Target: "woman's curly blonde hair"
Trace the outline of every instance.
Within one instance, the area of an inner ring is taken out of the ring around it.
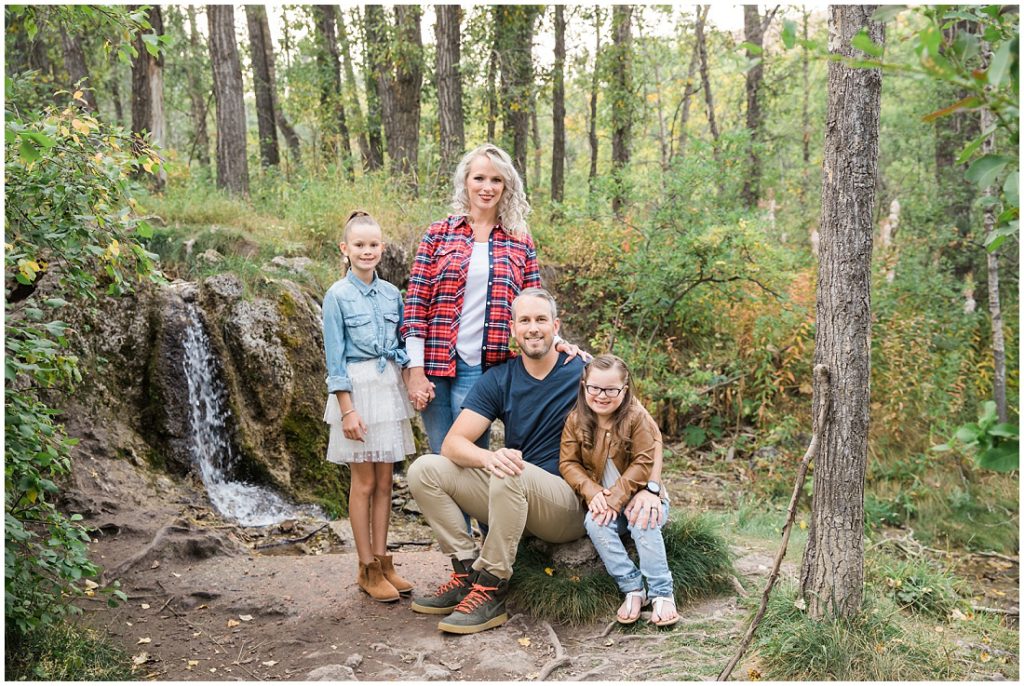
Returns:
[[[530,236],[530,230],[526,218],[531,209],[526,197],[523,182],[510,157],[504,150],[490,143],[486,143],[465,154],[455,169],[453,176],[453,186],[452,207],[456,214],[467,215],[470,209],[466,183],[470,165],[475,158],[482,155],[487,156],[504,179],[504,190],[498,205],[498,217],[504,229],[515,237]]]

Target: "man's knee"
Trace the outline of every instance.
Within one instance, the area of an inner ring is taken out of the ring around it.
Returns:
[[[501,498],[512,496],[518,499],[522,499],[525,493],[522,475],[507,475],[503,478],[492,475],[489,479],[489,496],[492,498]]]
[[[407,472],[407,483],[414,497],[420,492],[424,486],[436,486],[438,482],[438,476],[442,470],[452,465],[448,459],[438,454],[425,454],[413,461]]]

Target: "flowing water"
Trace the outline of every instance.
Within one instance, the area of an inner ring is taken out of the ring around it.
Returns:
[[[266,526],[295,517],[313,517],[324,520],[324,513],[314,506],[299,506],[289,502],[270,488],[233,480],[232,473],[237,454],[229,436],[228,421],[230,417],[226,399],[226,390],[217,373],[216,361],[197,309],[191,303],[188,307],[189,321],[185,336],[183,364],[190,402],[191,436],[190,451],[213,506],[221,515],[236,521],[244,526]]]

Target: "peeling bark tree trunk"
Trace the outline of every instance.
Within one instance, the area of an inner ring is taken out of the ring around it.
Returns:
[[[719,133],[715,117],[713,95],[710,85],[708,60],[704,27],[704,23],[700,22],[697,26],[696,37],[700,61],[700,75],[705,98],[707,120],[712,137],[716,158],[718,154],[718,145]],[[705,14],[710,6],[706,5]]]
[[[364,10],[363,19],[363,43],[365,86],[367,105],[367,134],[370,154],[367,163],[367,171],[375,171],[381,169],[384,163],[384,148],[382,132],[382,121],[383,115],[381,93],[381,72],[384,68],[385,58],[384,48],[387,40],[387,28],[382,6],[378,5],[367,5]]]
[[[95,86],[90,78],[79,38],[76,34],[70,33],[62,25],[61,34],[65,67],[69,78],[69,88],[73,93],[76,87],[83,87],[83,98],[86,102],[88,109],[95,113],[99,111],[94,90]]]
[[[165,123],[163,88],[163,56],[154,57],[146,49],[140,33],[135,42],[135,47],[138,53],[133,62],[132,79],[132,130],[138,136],[149,130],[151,143],[162,148],[165,143],[166,128]],[[164,34],[161,10],[157,5],[149,10],[148,20],[155,35]],[[166,172],[161,168],[155,179],[156,187],[161,188],[166,181]]]
[[[881,81],[880,70],[858,69],[831,61],[828,66],[828,110],[823,170],[820,260],[817,293],[817,327],[814,362],[830,369],[833,397],[815,470],[811,525],[801,571],[800,593],[812,618],[851,616],[860,611],[863,595],[863,494],[867,455],[870,366],[870,292],[873,210],[877,169]],[[849,57],[863,55],[850,47],[850,40],[863,28],[876,44],[884,42],[884,25],[870,20],[876,6],[829,6],[829,52]]]
[[[440,135],[440,155],[439,178],[443,180],[450,178],[465,148],[465,141],[460,62],[461,48],[461,38],[460,25],[462,10],[459,5],[438,5],[436,9],[436,19],[435,30],[437,50],[436,57],[436,75],[438,98],[438,112]]]
[[[613,94],[611,106],[612,118],[612,173],[614,184],[612,199],[612,209],[615,216],[621,218],[629,196],[628,184],[626,178],[626,168],[630,159],[630,152],[633,114],[632,41],[631,30],[632,6],[614,4],[612,14],[613,49],[612,53],[611,78],[612,82],[610,90]]]
[[[203,93],[203,89],[198,70],[188,76],[188,89],[190,101],[190,113],[193,129],[193,141],[192,150],[196,160],[204,167],[209,167],[210,163],[209,140],[207,125],[207,100]],[[198,64],[200,59],[199,33],[197,28],[195,7],[190,5],[186,7],[189,24],[189,58],[193,65]]]
[[[208,5],[206,9],[209,23],[209,38],[216,107],[217,144],[216,148],[217,176],[217,187],[238,195],[249,195],[249,185],[246,146],[246,123],[244,106],[242,77],[234,28],[234,8],[229,5]]]
[[[565,105],[564,69],[565,59],[565,26],[564,5],[555,5],[555,39],[552,92],[553,122],[552,160],[551,177],[551,201],[562,202],[564,195],[565,142],[566,144],[565,123],[566,110]]]
[[[268,49],[272,36],[263,32],[263,23],[259,17],[267,15],[263,5],[246,5],[245,10],[250,47],[250,52],[257,113],[257,119],[261,161],[264,166],[278,166],[280,159],[277,137],[275,102],[273,96],[273,83],[270,77],[270,67],[268,61]]]

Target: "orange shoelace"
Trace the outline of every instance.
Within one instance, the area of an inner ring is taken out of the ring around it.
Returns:
[[[487,587],[474,583],[471,592],[463,599],[455,609],[456,612],[470,613],[485,601],[493,600],[490,592],[497,591],[497,587]]]
[[[469,573],[460,574],[453,571],[451,578],[449,581],[439,587],[434,596],[440,596],[456,588],[460,588],[466,584],[461,580],[468,577]]]

